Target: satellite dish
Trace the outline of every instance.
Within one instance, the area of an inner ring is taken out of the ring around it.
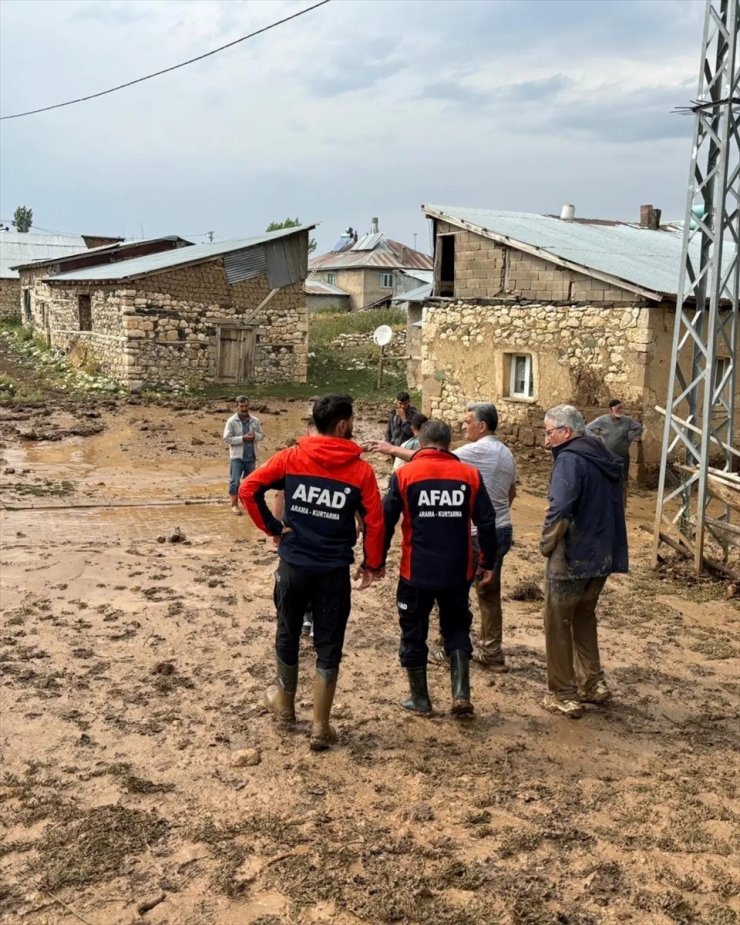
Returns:
[[[393,340],[393,332],[390,326],[386,325],[381,325],[373,332],[373,340],[375,344],[381,347],[387,346]]]

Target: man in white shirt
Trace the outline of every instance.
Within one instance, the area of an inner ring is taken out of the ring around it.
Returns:
[[[507,670],[502,645],[501,575],[504,557],[512,547],[513,533],[510,509],[516,495],[516,465],[513,453],[494,435],[498,425],[498,409],[491,403],[470,403],[463,422],[463,431],[469,442],[453,452],[460,460],[477,468],[496,512],[497,557],[495,563],[486,563],[485,567],[494,571],[492,582],[482,585],[475,582],[481,617],[480,644],[474,650],[473,659],[499,673]],[[478,554],[477,529],[472,526],[474,551]]]

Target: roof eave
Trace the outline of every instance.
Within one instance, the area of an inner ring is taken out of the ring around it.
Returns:
[[[675,294],[663,293],[645,288],[634,283],[575,262],[557,256],[542,248],[524,243],[508,236],[497,233],[483,227],[456,217],[442,211],[422,205],[422,209],[426,217],[438,219],[499,243],[509,246],[554,264],[597,279],[619,288],[625,289],[650,300],[659,302],[666,297],[675,298]]]

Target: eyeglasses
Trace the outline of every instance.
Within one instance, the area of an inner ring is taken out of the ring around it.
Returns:
[[[550,430],[546,429],[544,431],[545,437],[549,437],[556,431],[564,429],[567,429],[565,425],[562,425],[551,428]]]

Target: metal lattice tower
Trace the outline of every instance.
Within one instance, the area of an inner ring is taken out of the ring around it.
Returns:
[[[703,569],[705,537],[708,519],[710,455],[721,457],[720,470],[731,474],[740,456],[735,441],[737,364],[740,360],[738,315],[740,220],[740,70],[738,64],[738,29],[740,25],[740,0],[707,0],[697,101],[691,106],[695,119],[690,176],[661,461],[653,553],[655,564],[661,537],[669,536],[693,556],[696,569]],[[725,503],[724,512],[710,521],[729,523],[731,508]]]

